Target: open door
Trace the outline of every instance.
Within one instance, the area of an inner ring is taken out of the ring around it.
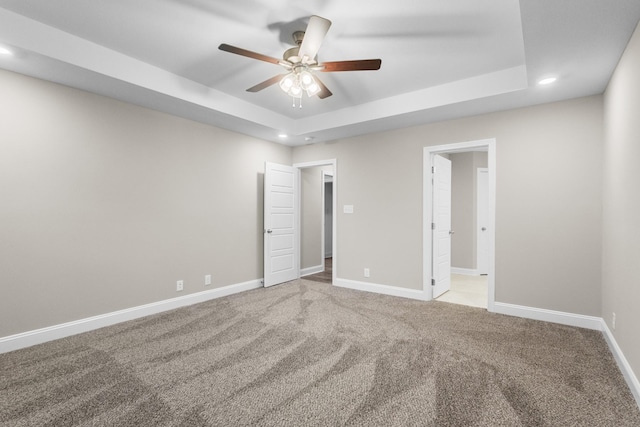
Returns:
[[[297,232],[296,222],[298,170],[294,167],[265,162],[264,191],[264,286],[266,287],[297,279],[299,275],[299,260],[300,256],[297,246]]]
[[[433,293],[432,297],[436,298],[446,292],[450,289],[451,273],[451,236],[453,233],[451,229],[451,161],[439,155],[434,155],[433,162],[433,222],[432,226],[433,232],[433,260],[432,264],[433,268],[432,277]]]
[[[478,168],[477,173],[477,200],[476,204],[477,208],[477,269],[479,274],[486,275],[489,273],[489,204],[488,198],[489,190],[489,174],[487,168]]]

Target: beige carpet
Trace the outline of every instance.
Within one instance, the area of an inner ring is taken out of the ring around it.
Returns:
[[[148,317],[0,356],[0,423],[4,426],[240,426],[245,425],[288,426],[640,426],[640,413],[603,339],[599,332],[491,314],[481,309],[437,302],[427,303],[336,288],[322,283],[301,280],[266,289],[260,289]]]

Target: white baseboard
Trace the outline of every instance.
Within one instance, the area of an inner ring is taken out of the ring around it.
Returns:
[[[335,286],[357,290],[387,295],[407,298],[425,301],[427,300],[426,294],[421,290],[402,288],[394,286],[370,283],[338,278],[336,277]]]
[[[495,313],[510,315],[525,318],[544,321],[566,325],[601,331],[611,351],[624,378],[632,393],[639,408],[640,408],[640,383],[611,332],[603,319],[599,317],[588,316],[555,311],[496,302],[494,305]]]
[[[262,287],[262,279],[250,281],[218,288],[109,313],[0,338],[0,354],[104,327],[150,315]],[[640,383],[608,327],[602,318],[497,302],[493,305],[496,313],[601,331],[639,407],[640,407]],[[421,290],[417,290],[337,278],[335,285],[340,287],[357,290],[424,301],[427,295]]]
[[[15,350],[85,332],[150,315],[214,299],[245,291],[262,287],[262,279],[250,281],[218,288],[139,306],[65,323],[13,335],[0,338],[0,354]]]
[[[601,329],[608,345],[633,395],[639,408],[640,408],[640,383],[617,343],[612,333],[603,319],[601,319]]]
[[[450,269],[452,274],[458,274],[465,275],[478,276],[480,275],[477,269],[472,269],[456,267],[451,267]]]
[[[493,312],[503,314],[530,319],[544,321],[595,330],[602,330],[602,319],[598,317],[575,314],[550,310],[498,302],[495,302]]]
[[[321,265],[317,265],[319,266],[315,266],[306,268],[300,270],[300,276],[302,277],[307,276],[313,274],[319,273],[324,271],[324,267]]]

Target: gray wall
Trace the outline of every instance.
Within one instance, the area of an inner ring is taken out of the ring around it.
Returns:
[[[637,306],[640,301],[640,108],[640,33],[640,26],[635,32],[621,60],[605,93],[605,118],[603,242],[602,305],[602,314],[637,378],[640,374],[640,336],[638,328],[640,324],[640,311]],[[612,317],[616,312],[616,328],[613,330]]]
[[[338,278],[416,289],[422,288],[422,198],[423,146],[497,138],[496,301],[587,315],[600,316],[602,180],[602,140],[603,100],[601,95],[491,114],[294,148],[294,162],[338,158],[340,189],[338,196]],[[344,204],[354,204],[354,213],[345,215],[341,210]],[[371,278],[363,278],[363,267],[370,267]]]
[[[450,154],[449,158],[452,163],[452,230],[456,231],[452,237],[451,260],[452,267],[474,270],[477,266],[477,168],[487,168],[487,152],[465,152]]]
[[[291,164],[291,149],[96,95],[0,70],[0,118],[0,268],[1,274],[0,337],[22,332],[262,277],[262,213],[264,161]],[[204,288],[204,274],[213,275],[213,285]],[[185,280],[185,291],[176,293],[176,283],[180,279]]]

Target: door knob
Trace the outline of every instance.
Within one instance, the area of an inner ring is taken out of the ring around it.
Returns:
[[[267,229],[266,232],[266,233],[270,233],[268,234],[272,233],[272,230],[271,229]]]
[[[450,230],[449,233],[449,235],[453,235],[455,232],[456,231]]]
[[[486,231],[486,227],[482,227],[481,229],[482,231]]]

